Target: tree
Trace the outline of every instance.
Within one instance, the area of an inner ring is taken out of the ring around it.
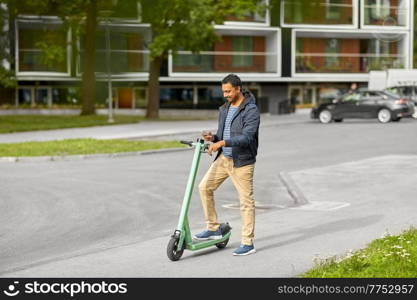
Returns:
[[[15,11],[14,6],[12,1],[6,0],[0,0],[0,86],[7,87],[14,87],[16,83],[14,73],[11,67],[13,64],[13,43],[11,43],[12,37],[12,30],[10,30],[10,24],[13,24],[14,20],[14,15]]]
[[[96,90],[95,60],[96,56],[96,42],[97,28],[100,16],[100,10],[107,10],[107,17],[111,17],[114,10],[114,2],[109,0],[19,0],[17,10],[21,9],[39,15],[55,15],[62,19],[64,30],[71,29],[72,35],[72,48],[76,49],[75,45],[79,38],[83,38],[85,47],[84,52],[82,79],[82,104],[81,115],[89,115],[95,113]],[[65,48],[69,45],[56,42],[52,39],[45,42],[39,41],[37,45],[42,51],[45,63],[51,65],[62,62],[65,58]],[[131,0],[123,0],[126,2]]]
[[[143,23],[149,23],[151,28],[152,40],[149,45],[150,55],[150,62],[148,88],[149,89],[147,110],[146,115],[147,118],[158,118],[159,114],[159,83],[160,69],[163,62],[170,52],[174,54],[178,51],[185,49],[196,54],[213,44],[220,37],[215,33],[214,24],[223,24],[227,17],[234,16],[238,18],[243,18],[245,13],[252,12],[265,12],[265,6],[258,0],[141,0]]]

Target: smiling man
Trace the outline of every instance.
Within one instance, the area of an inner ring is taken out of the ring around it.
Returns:
[[[214,136],[211,132],[205,131],[203,137],[207,141],[213,142],[208,149],[209,154],[217,152],[216,158],[199,185],[200,195],[204,210],[207,229],[193,237],[198,240],[220,239],[222,235],[215,208],[214,192],[229,176],[239,194],[242,223],[242,235],[240,247],[234,251],[232,255],[247,255],[256,252],[254,245],[255,211],[255,202],[253,194],[253,178],[258,146],[258,136],[260,120],[260,115],[253,96],[249,91],[243,90],[240,78],[234,74],[230,74],[222,80],[223,97],[228,101],[220,107],[218,130]]]

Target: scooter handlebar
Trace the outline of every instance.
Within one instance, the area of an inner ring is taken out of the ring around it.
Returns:
[[[190,141],[187,141],[181,140],[180,142],[181,144],[190,145],[188,146],[192,147],[192,143],[194,142]]]

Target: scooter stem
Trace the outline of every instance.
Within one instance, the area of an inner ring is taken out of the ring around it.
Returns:
[[[192,144],[195,148],[193,160],[191,167],[185,192],[182,205],[181,211],[177,228],[179,231],[183,232],[185,223],[185,219],[187,218],[189,208],[193,189],[200,160],[202,150],[204,147],[204,140],[200,140],[197,142]]]

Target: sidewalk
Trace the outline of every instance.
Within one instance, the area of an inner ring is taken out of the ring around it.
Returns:
[[[202,130],[210,130],[215,131],[217,128],[217,120],[200,120],[198,121],[147,121],[134,124],[103,126],[99,126],[80,128],[75,128],[52,130],[36,131],[0,134],[0,143],[15,143],[31,141],[45,141],[83,138],[106,139],[153,139],[163,137],[168,137],[178,135],[199,135]],[[287,115],[273,115],[265,114],[261,115],[261,127],[289,124],[308,121],[309,119],[309,109],[298,110],[295,114]]]

